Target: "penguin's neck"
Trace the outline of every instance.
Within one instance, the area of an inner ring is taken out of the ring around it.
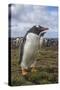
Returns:
[[[33,39],[40,39],[40,36],[35,33],[31,32],[27,33],[24,37],[23,40],[26,41],[26,39],[30,39],[28,40]]]
[[[26,38],[39,38],[39,35],[36,34],[31,32],[32,33],[28,33]]]

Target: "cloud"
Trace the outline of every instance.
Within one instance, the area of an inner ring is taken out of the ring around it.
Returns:
[[[11,35],[14,36],[18,36],[19,33],[20,37],[22,35],[23,36],[26,32],[26,31],[30,29],[28,28],[30,28],[34,25],[41,25],[49,28],[49,30],[46,35],[49,36],[49,33],[56,32],[57,32],[58,28],[58,11],[56,7],[46,6],[32,5],[12,5],[11,8],[11,29],[13,34]],[[18,33],[17,35],[15,34]]]
[[[14,35],[14,37],[17,36],[15,37],[20,36],[24,36],[29,29],[30,28],[35,24],[27,23],[18,23],[18,24],[14,26],[14,24],[11,28],[12,32],[11,33],[12,38]],[[17,35],[16,36],[16,34],[17,34]]]

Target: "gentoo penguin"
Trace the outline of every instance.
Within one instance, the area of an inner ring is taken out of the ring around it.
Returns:
[[[35,52],[36,52],[40,45],[40,39],[42,35],[43,35],[45,30],[48,30],[48,28],[45,28],[41,26],[38,27],[34,26],[28,31],[27,31],[26,35],[24,37],[20,47],[20,62],[22,73],[22,75],[27,75],[28,71],[29,68],[34,61],[33,58]],[[43,33],[42,34],[42,32],[43,32]],[[41,33],[41,34],[40,35],[40,33]]]
[[[16,39],[16,46],[19,46],[20,40],[18,36]]]
[[[42,47],[44,39],[43,37],[46,32],[41,32],[40,35],[40,49]]]

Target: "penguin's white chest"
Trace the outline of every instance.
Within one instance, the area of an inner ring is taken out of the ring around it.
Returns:
[[[25,45],[24,49],[26,52],[30,52],[33,53],[35,51],[37,51],[35,50],[39,48],[39,36],[35,34],[31,33],[30,32],[27,36]]]
[[[22,67],[28,67],[32,64],[34,60],[33,61],[33,57],[35,53],[39,47],[40,45],[39,40],[39,36],[35,34],[31,33],[29,33],[26,38],[26,42],[24,46],[24,51],[23,55],[22,64],[21,63]]]

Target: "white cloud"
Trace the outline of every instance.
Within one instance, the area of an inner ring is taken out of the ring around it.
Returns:
[[[34,25],[41,25],[49,28],[49,31],[46,33],[53,32],[57,32],[58,26],[58,12],[55,10],[48,10],[48,7],[44,6],[39,6],[33,5],[35,6],[31,5],[13,5],[12,8],[12,24],[11,22],[12,26],[12,32],[20,32],[20,36],[22,32],[23,35],[28,29]],[[49,35],[48,33],[47,35]]]

